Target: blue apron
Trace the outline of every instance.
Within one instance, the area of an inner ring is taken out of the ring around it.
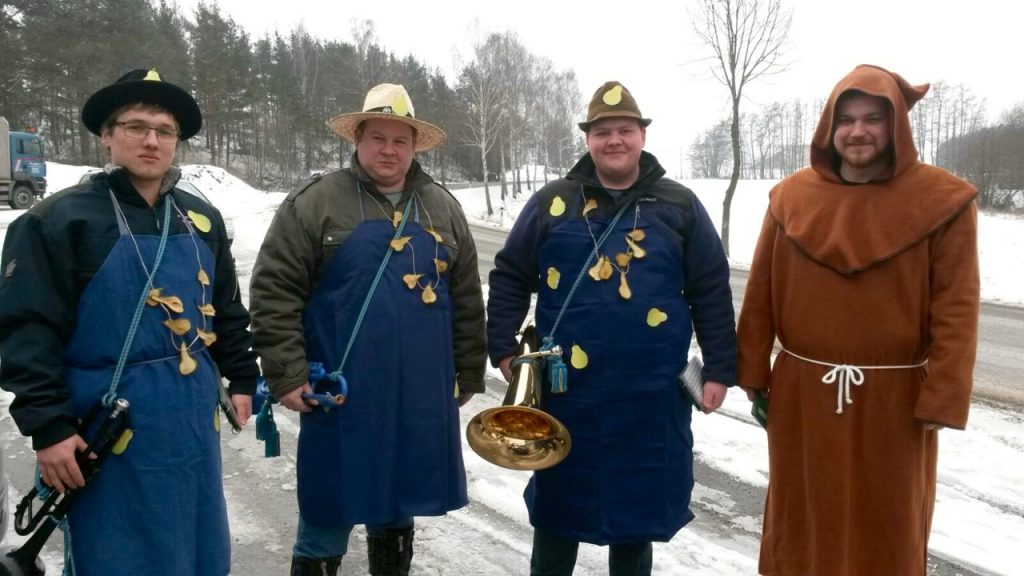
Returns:
[[[640,244],[647,252],[645,259],[632,259],[627,278],[633,297],[628,301],[619,296],[619,272],[601,283],[587,276],[582,279],[556,331],[555,342],[561,346],[568,373],[568,388],[565,394],[550,394],[545,383],[544,409],[560,420],[572,435],[572,449],[565,461],[552,468],[534,473],[524,493],[532,525],[569,539],[599,544],[666,541],[694,517],[688,508],[693,484],[692,459],[691,405],[676,383],[676,376],[683,366],[693,330],[689,308],[684,296],[683,247],[667,241],[645,217],[645,211],[666,209],[654,203],[642,203],[636,228],[644,230],[646,237]],[[561,279],[555,290],[542,281],[535,316],[540,336],[549,334],[577,274],[609,221],[591,217],[591,229],[583,218],[570,218],[556,224],[539,248],[539,269],[544,276],[551,267],[559,271]],[[627,251],[625,235],[634,228],[634,209],[629,207],[599,251],[612,258]],[[574,344],[587,356],[588,362],[583,368],[574,368],[570,358]],[[655,327],[647,323],[651,308],[658,308],[668,319]],[[569,214],[581,214],[578,204]]]
[[[185,313],[173,315],[190,319],[192,328],[184,337],[173,337],[163,323],[168,317],[161,307],[146,306],[117,389],[117,396],[129,400],[129,425],[135,434],[123,454],[109,456],[69,511],[74,566],[77,576],[136,576],[227,575],[231,567],[226,507],[223,495],[219,431],[215,428],[218,376],[202,340],[196,340],[196,327],[213,331],[211,318],[204,319],[197,307],[211,302],[214,255],[194,233],[170,235],[152,285],[182,300]],[[139,258],[152,268],[160,238],[152,236],[132,236],[117,209],[120,238],[86,288],[79,303],[75,331],[66,352],[65,378],[78,416],[83,417],[106,395],[147,275]],[[179,353],[175,342],[191,343],[189,350],[199,367],[187,377],[179,374]],[[204,292],[197,278],[200,261],[212,284]]]
[[[303,521],[315,526],[342,527],[358,524],[381,524],[405,517],[441,515],[468,504],[461,448],[458,404],[454,397],[455,377],[452,328],[453,315],[448,272],[436,276],[434,256],[451,264],[448,254],[416,221],[407,222],[403,235],[412,237],[402,251],[393,253],[374,295],[343,370],[350,391],[345,404],[329,411],[317,410],[301,415],[297,468],[299,505]],[[333,253],[304,312],[307,360],[323,363],[328,371],[337,369],[363,303],[395,231],[388,220],[370,220],[362,222]],[[415,269],[423,285],[435,283],[436,303],[424,304],[420,287],[409,289],[401,278]]]

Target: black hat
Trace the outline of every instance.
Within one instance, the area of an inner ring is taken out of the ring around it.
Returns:
[[[99,90],[89,97],[82,109],[82,120],[87,129],[96,135],[100,135],[102,126],[112,113],[123,106],[137,103],[158,105],[170,112],[178,123],[181,133],[180,140],[185,140],[193,136],[201,129],[202,117],[197,101],[187,92],[178,86],[162,80],[156,70],[135,69],[118,78],[114,83]]]

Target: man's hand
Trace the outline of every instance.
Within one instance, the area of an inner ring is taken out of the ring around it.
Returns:
[[[280,404],[294,411],[301,412],[312,412],[311,406],[317,406],[319,403],[315,400],[307,401],[302,398],[302,394],[313,393],[312,386],[307,382],[302,386],[286,394],[279,399]]]
[[[509,356],[504,358],[499,361],[499,368],[503,377],[507,383],[512,383],[512,378],[511,363],[515,356]]]
[[[43,482],[62,494],[68,489],[84,488],[85,480],[75,458],[76,453],[87,449],[87,444],[79,435],[75,434],[67,439],[38,451],[36,455],[38,464]]]
[[[252,414],[252,396],[244,394],[235,394],[230,397],[231,403],[235,410],[238,419],[238,423],[244,426]]]
[[[708,381],[704,384],[702,403],[704,412],[710,414],[719,408],[724,401],[728,389],[727,386],[721,383],[712,381]]]

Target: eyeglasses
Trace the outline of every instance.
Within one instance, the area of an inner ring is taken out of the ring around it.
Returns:
[[[122,127],[125,135],[131,139],[142,140],[146,138],[150,130],[155,131],[157,140],[164,143],[174,142],[178,140],[180,135],[179,131],[172,128],[163,127],[155,128],[141,122],[128,122],[118,121],[113,124]]]

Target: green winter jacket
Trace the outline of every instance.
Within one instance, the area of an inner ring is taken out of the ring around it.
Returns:
[[[331,256],[364,219],[389,219],[395,211],[402,211],[414,193],[419,194],[421,210],[430,215],[432,226],[442,237],[442,244],[451,256],[450,292],[453,303],[453,339],[454,361],[459,389],[464,392],[483,392],[486,356],[484,309],[475,244],[461,206],[447,190],[433,181],[414,159],[406,178],[406,185],[397,206],[393,206],[368,178],[354,154],[351,168],[325,173],[286,196],[268,230],[253,269],[250,290],[250,306],[255,348],[260,357],[263,374],[273,395],[279,397],[305,384],[308,377],[302,314]],[[365,190],[360,211],[360,188]]]

